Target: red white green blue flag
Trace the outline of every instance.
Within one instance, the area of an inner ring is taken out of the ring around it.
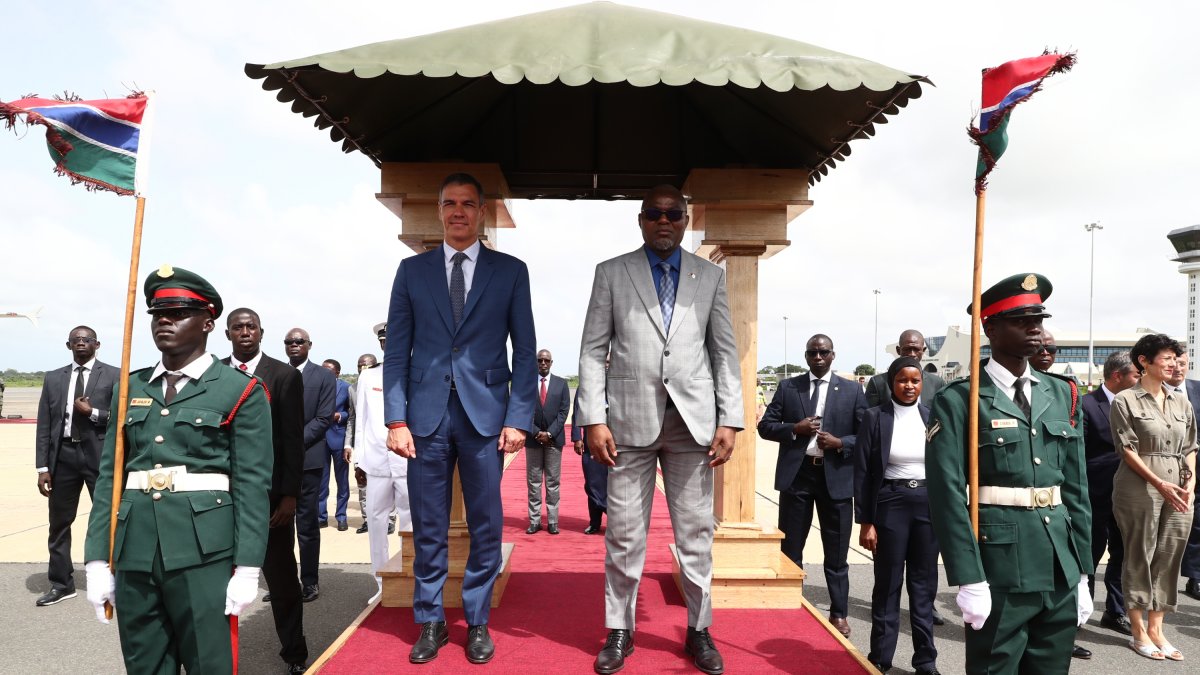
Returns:
[[[10,130],[22,116],[26,125],[40,124],[46,127],[46,141],[51,156],[55,162],[55,171],[70,178],[73,183],[83,183],[90,189],[105,190],[124,195],[137,194],[141,197],[146,171],[144,156],[146,148],[144,128],[149,98],[140,92],[122,99],[81,100],[76,98],[68,100],[46,99],[33,96],[10,102],[0,101],[0,118]]]
[[[1000,66],[983,70],[982,82],[982,105],[978,128],[970,127],[968,132],[972,140],[979,148],[975,186],[976,195],[986,189],[987,178],[1008,146],[1007,126],[1012,108],[1027,100],[1040,89],[1045,78],[1051,75],[1068,71],[1074,66],[1076,59],[1074,53],[1059,54],[1046,51],[1040,56],[1007,62]]]

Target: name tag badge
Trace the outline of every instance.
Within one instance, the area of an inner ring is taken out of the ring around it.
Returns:
[[[1014,419],[997,419],[991,421],[991,428],[995,429],[1018,428],[1018,421]]]
[[[147,407],[152,405],[153,401],[151,398],[131,398],[129,405],[133,407]]]

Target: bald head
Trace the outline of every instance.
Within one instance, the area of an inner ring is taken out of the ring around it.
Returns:
[[[303,364],[308,360],[310,351],[312,344],[308,332],[300,328],[293,328],[287,332],[284,339],[285,351],[292,366],[299,366]]]
[[[920,360],[924,356],[926,349],[925,339],[922,333],[914,329],[909,329],[902,332],[898,340],[896,350],[898,355],[902,357],[910,357]]]

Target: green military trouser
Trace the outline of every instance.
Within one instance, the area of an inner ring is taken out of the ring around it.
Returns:
[[[229,617],[224,614],[226,590],[233,568],[231,558],[169,572],[163,569],[161,552],[156,551],[151,572],[116,571],[116,609],[122,650],[127,671],[131,675],[177,675],[182,664],[190,675],[228,675],[234,670]]]
[[[1058,570],[1054,591],[1047,592],[1013,593],[991,589],[992,610],[982,629],[977,631],[966,625],[966,672],[970,675],[1016,675],[1049,674],[1060,675],[1069,671],[1078,618],[1076,585],[1067,584]]]

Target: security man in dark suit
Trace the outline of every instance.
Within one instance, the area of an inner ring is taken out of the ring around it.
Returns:
[[[1107,592],[1104,612],[1100,622],[1103,627],[1132,636],[1132,629],[1126,613],[1121,582],[1121,576],[1124,548],[1121,534],[1114,519],[1112,499],[1114,475],[1122,460],[1115,450],[1110,427],[1110,405],[1116,394],[1131,387],[1138,381],[1139,373],[1133,364],[1128,351],[1119,351],[1109,355],[1103,366],[1103,385],[1080,399],[1085,419],[1085,449],[1090,502],[1092,509],[1092,564],[1097,567],[1107,548],[1109,556],[1103,581]],[[1095,581],[1093,574],[1089,579],[1089,588],[1094,599]]]
[[[973,534],[968,507],[968,421],[969,379],[949,383],[935,399],[926,436],[926,472],[932,519],[950,584],[960,586],[957,601],[968,627],[966,631],[966,673],[1064,673],[1069,670],[1076,630],[1092,612],[1086,576],[1093,571],[1090,554],[1091,514],[1085,468],[1082,415],[1066,379],[1032,371],[1026,360],[1041,348],[1042,320],[1047,316],[1043,302],[1053,287],[1041,274],[1018,274],[996,284],[981,295],[983,329],[990,341],[992,358],[980,362],[978,414],[979,534]]]
[[[295,517],[305,451],[303,443],[303,378],[296,369],[263,353],[261,349],[263,330],[258,312],[248,308],[239,308],[229,313],[225,333],[232,346],[232,356],[221,361],[236,369],[250,373],[262,380],[270,396],[274,464],[270,493],[270,524],[265,558],[262,568],[268,591],[263,601],[270,602],[275,626],[281,645],[280,656],[288,665],[288,673],[303,673],[309,653],[303,631],[303,608],[295,552]]]
[[[910,357],[921,361],[925,356],[927,349],[926,341],[922,333],[914,329],[907,329],[900,334],[897,343],[896,352],[899,357]],[[891,393],[886,380],[886,373],[878,373],[867,382],[865,393],[868,408],[877,406],[891,399]],[[935,395],[945,385],[945,381],[934,372],[923,371],[923,382],[920,403],[927,407],[931,406]]]
[[[115,606],[126,669],[131,674],[196,673],[231,673],[234,661],[229,615],[239,615],[257,596],[258,579],[266,548],[272,457],[272,430],[267,395],[257,377],[222,365],[205,347],[222,309],[221,297],[207,281],[192,272],[164,265],[146,279],[144,289],[152,319],[151,332],[163,359],[157,366],[130,373],[126,418],[110,418],[85,548],[88,598],[103,623],[105,601]],[[120,498],[112,557],[116,578],[108,562],[118,422],[124,424],[124,490]]]
[[[543,349],[536,354],[538,373],[539,398],[535,401],[531,433],[526,436],[526,448],[529,525],[526,534],[534,534],[541,529],[540,521],[542,497],[542,486],[544,482],[548,534],[559,535],[558,518],[560,489],[561,457],[565,440],[564,428],[571,403],[568,383],[563,379],[549,372],[553,361],[550,351]]]
[[[72,365],[46,373],[38,410],[35,450],[39,493],[48,498],[49,514],[48,548],[49,552],[48,578],[52,588],[36,600],[36,606],[52,605],[76,596],[71,555],[71,528],[76,517],[80,495],[85,485],[93,498],[102,447],[108,421],[113,388],[120,370],[95,359],[100,343],[94,330],[86,326],[78,326],[70,331],[66,345],[73,355]]]
[[[1200,601],[1200,518],[1194,518],[1190,535],[1181,564],[1181,574],[1186,580],[1183,593],[1192,598]],[[1167,384],[1186,397],[1198,419],[1200,419],[1200,381],[1185,378],[1190,368],[1188,353],[1186,349],[1176,360],[1176,368],[1172,377]]]
[[[857,382],[841,378],[830,371],[835,355],[829,336],[816,334],[807,342],[805,356],[810,372],[781,382],[757,427],[760,437],[780,443],[775,476],[775,489],[780,491],[779,527],[785,536],[780,548],[797,564],[803,566],[803,550],[811,526],[814,508],[819,519],[824,555],[824,572],[830,596],[830,622],[845,636],[849,637],[848,610],[848,551],[853,519],[852,502],[854,487],[854,453],[859,422],[867,406],[862,388]]]

